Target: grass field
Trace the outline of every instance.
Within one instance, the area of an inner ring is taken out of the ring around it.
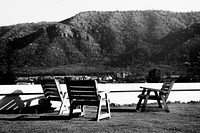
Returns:
[[[45,133],[43,132],[52,133],[62,132],[73,133],[84,133],[95,132],[114,133],[112,132],[121,133],[138,132],[145,133],[150,132],[157,133],[155,132],[162,133],[172,133],[176,132],[180,133],[184,132],[185,133],[195,133],[200,132],[200,106],[199,102],[194,104],[169,104],[170,113],[166,113],[163,109],[147,108],[146,112],[140,113],[135,111],[135,106],[125,107],[124,106],[120,107],[111,107],[111,118],[102,120],[98,122],[94,121],[95,115],[95,108],[87,107],[86,109],[86,113],[84,117],[77,117],[70,120],[63,116],[59,117],[54,113],[48,114],[24,114],[23,119],[19,119],[22,114],[0,114],[0,132],[5,133],[9,132],[10,133],[14,132],[19,133]]]

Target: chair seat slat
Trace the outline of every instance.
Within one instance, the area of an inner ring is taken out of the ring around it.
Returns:
[[[70,98],[75,99],[81,99],[79,98],[84,99],[92,99],[90,98],[94,99],[98,99],[99,98],[93,95],[71,95]]]
[[[59,97],[59,93],[57,92],[52,92],[48,91],[44,93],[46,94],[44,95],[48,95],[57,96]]]
[[[72,90],[71,95],[95,95],[96,97],[96,94],[97,96],[96,91],[73,91]]]
[[[89,105],[98,106],[99,105],[99,101],[85,101],[87,100],[83,101],[84,100],[80,101],[82,100],[76,100],[78,101],[73,101],[73,105]]]
[[[58,92],[57,89],[53,88],[45,88],[43,90],[45,91],[49,91],[52,92],[50,91],[54,92]]]
[[[84,91],[82,90],[91,91],[95,91],[97,89],[95,87],[91,87],[87,86],[86,87],[82,86],[70,86],[71,90],[73,91],[77,90],[75,91]]]

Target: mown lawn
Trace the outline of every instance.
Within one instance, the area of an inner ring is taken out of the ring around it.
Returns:
[[[111,112],[112,118],[103,120],[97,122],[92,119],[96,116],[94,108],[86,108],[86,115],[83,117],[79,117],[71,119],[70,120],[65,117],[55,117],[58,116],[54,113],[50,114],[24,114],[28,115],[22,119],[15,119],[23,114],[0,114],[0,133],[6,132],[29,133],[42,133],[46,132],[51,133],[63,132],[74,133],[104,132],[113,133],[113,132],[120,133],[138,132],[145,133],[150,132],[157,133],[155,132],[162,133],[167,133],[182,132],[195,133],[200,132],[200,103],[194,104],[169,104],[170,113],[166,113],[164,110],[160,109],[147,108],[146,112],[140,113],[135,111],[135,106],[129,107],[112,107]]]

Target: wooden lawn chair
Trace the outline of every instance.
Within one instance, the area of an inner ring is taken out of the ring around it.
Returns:
[[[63,92],[60,86],[60,84],[58,80],[56,79],[42,79],[41,81],[41,85],[44,92],[45,98],[46,99],[52,101],[61,101],[61,107],[60,105],[59,115],[65,114],[64,113],[64,111],[69,111],[67,104],[67,99],[68,101],[67,97],[66,92]]]
[[[161,100],[162,101],[164,108],[167,111],[165,112],[170,112],[168,108],[167,103],[166,103],[171,90],[173,86],[175,81],[170,81],[172,82],[164,82],[161,89],[160,90],[152,88],[142,87],[139,88],[143,88],[142,94],[138,95],[139,100],[137,104],[136,110],[139,110],[141,107],[141,112],[144,112],[147,104],[148,100],[156,100],[158,103],[159,108],[162,108]],[[151,92],[154,92],[153,96],[152,94],[150,95]],[[143,104],[141,106],[141,104],[143,100]]]
[[[9,95],[7,95],[1,99],[0,100],[0,112],[5,113],[21,113],[21,111],[24,107],[24,103],[23,102],[18,94],[19,93],[24,93],[20,90],[16,90]]]
[[[77,81],[73,80],[69,80],[65,79],[65,82],[67,87],[70,104],[70,111],[69,116],[72,117],[73,110],[78,106],[80,106],[81,110],[81,114],[83,117],[84,113],[84,105],[95,106],[99,107],[97,109],[96,120],[98,121],[101,119],[105,118],[109,118],[111,117],[110,113],[110,109],[109,100],[107,96],[107,93],[109,92],[98,92],[96,80],[79,80]],[[101,114],[101,110],[102,104],[104,101],[106,104],[106,109],[107,113]]]

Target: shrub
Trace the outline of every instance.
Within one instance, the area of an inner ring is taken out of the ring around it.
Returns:
[[[159,83],[160,82],[162,78],[161,77],[161,71],[159,69],[153,68],[155,69],[150,70],[147,77],[147,82],[150,83]]]

